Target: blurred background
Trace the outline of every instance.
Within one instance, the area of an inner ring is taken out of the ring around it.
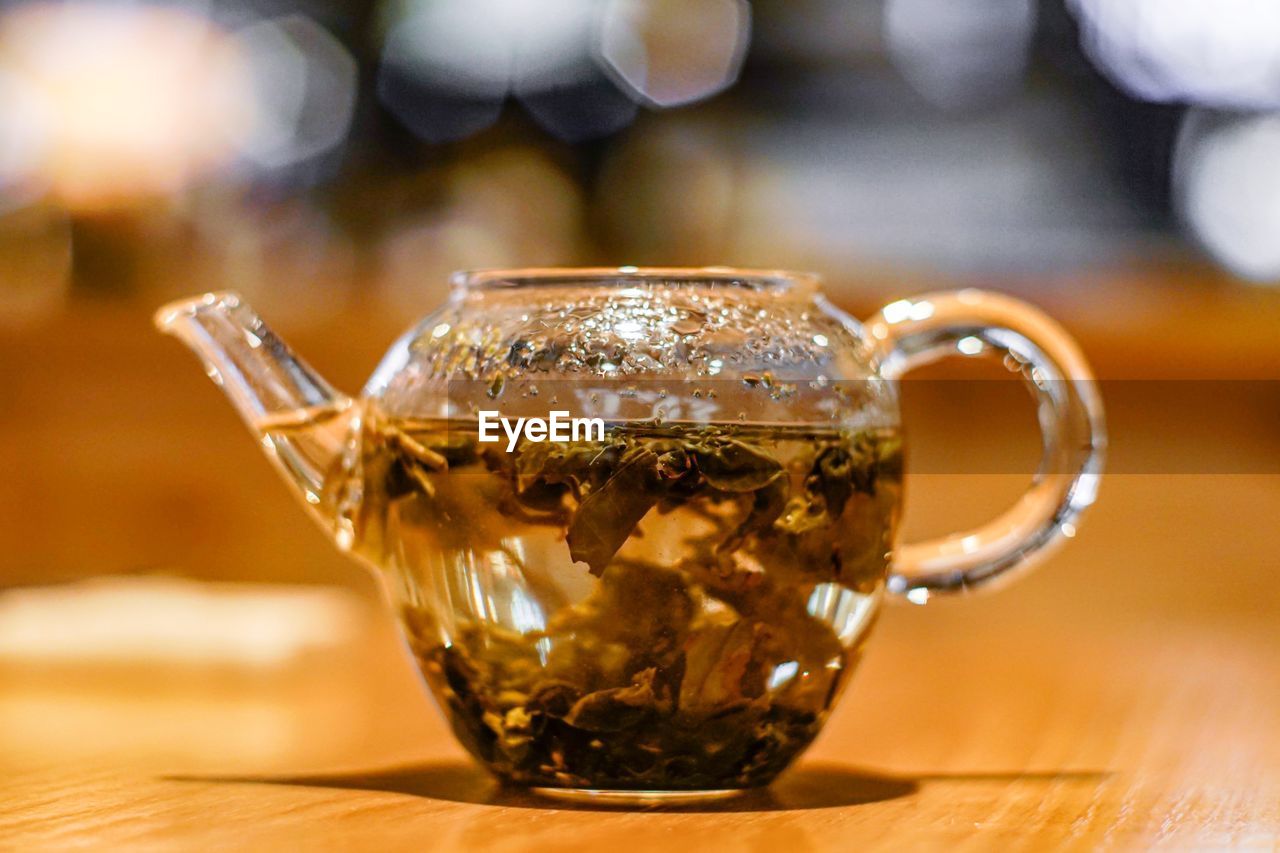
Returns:
[[[1044,307],[1075,333],[1101,376],[1119,382],[1165,381],[1165,392],[1110,396],[1114,474],[1080,540],[1011,596],[958,607],[936,624],[952,627],[1053,602],[1081,625],[1147,619],[1156,626],[1238,611],[1273,620],[1280,602],[1275,576],[1280,342],[1280,7],[1244,0],[229,0],[207,2],[0,2],[0,636],[0,676],[24,673],[27,693],[0,699],[0,745],[39,751],[68,741],[32,735],[84,724],[121,749],[181,741],[182,727],[126,727],[137,706],[57,704],[93,681],[54,666],[106,665],[108,691],[126,683],[113,667],[202,665],[271,673],[310,649],[364,672],[350,632],[386,630],[373,583],[312,528],[189,354],[152,331],[149,314],[162,301],[208,289],[238,289],[334,384],[355,391],[397,334],[445,297],[447,273],[459,268],[537,265],[740,265],[817,270],[835,302],[860,315],[913,292],[976,285],[1011,292]],[[961,400],[915,398],[906,401],[915,453],[1035,454],[1034,414],[1016,392],[1005,409],[975,412]],[[919,475],[911,485],[908,536],[936,533],[987,519],[1022,489],[1026,475]],[[267,703],[236,706],[245,747],[289,743],[292,716]],[[232,711],[206,702],[162,718],[203,729]],[[408,668],[394,663],[390,695],[415,696]],[[334,699],[350,731],[366,718]],[[395,643],[384,637],[367,654],[381,661]],[[915,614],[889,616],[890,635]]]

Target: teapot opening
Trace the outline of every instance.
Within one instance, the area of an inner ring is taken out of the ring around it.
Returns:
[[[779,270],[744,269],[729,267],[651,267],[621,266],[617,267],[483,269],[462,271],[452,274],[451,285],[455,291],[463,291],[548,286],[609,286],[629,287],[660,285],[737,287],[753,290],[776,289],[793,289],[806,292],[816,290],[821,278],[814,273]]]

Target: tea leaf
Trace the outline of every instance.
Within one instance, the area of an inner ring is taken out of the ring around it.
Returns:
[[[617,469],[601,487],[594,490],[583,499],[568,529],[567,539],[574,562],[586,562],[592,575],[600,576],[617,552],[631,535],[635,527],[656,502],[659,496],[656,486],[658,457],[651,449],[636,445],[622,455]]]
[[[656,709],[657,698],[652,687],[657,670],[650,668],[635,674],[632,686],[595,691],[578,700],[565,718],[566,722],[578,728],[594,732],[616,732],[635,726]]]
[[[764,625],[739,619],[728,623],[712,623],[692,635],[686,645],[685,673],[679,696],[679,706],[684,712],[706,714],[757,697],[763,693],[763,684],[756,679],[748,679],[747,674],[758,644],[767,630]]]
[[[776,457],[761,448],[755,447],[734,439],[715,439],[705,443],[690,443],[689,449],[696,457],[699,470],[708,484],[717,489],[732,492],[748,492],[763,488],[784,474],[783,467]]]

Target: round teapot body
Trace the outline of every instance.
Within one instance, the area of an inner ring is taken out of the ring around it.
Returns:
[[[464,746],[505,780],[562,791],[715,792],[766,784],[812,741],[851,672],[880,603],[900,506],[901,453],[895,388],[880,377],[859,323],[826,303],[808,277],[714,270],[621,270],[493,272],[462,276],[451,300],[399,340],[366,387],[358,445],[341,497],[350,545],[385,572],[417,663]]]

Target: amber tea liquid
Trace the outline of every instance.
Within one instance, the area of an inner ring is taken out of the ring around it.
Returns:
[[[403,625],[421,670],[464,746],[500,776],[517,782],[562,788],[660,791],[731,789],[766,784],[812,740],[842,686],[877,609],[899,512],[901,462],[897,434],[724,424],[610,425],[603,442],[523,442],[514,449],[477,440],[474,422],[413,421],[366,417],[353,475],[328,489],[325,498],[357,508],[345,518],[354,550],[386,571],[398,597]]]

